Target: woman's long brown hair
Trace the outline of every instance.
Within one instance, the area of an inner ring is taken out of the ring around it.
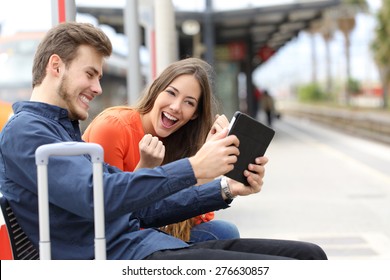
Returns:
[[[173,80],[182,75],[192,75],[199,83],[201,90],[201,96],[197,111],[198,117],[190,121],[178,130],[162,140],[166,148],[165,157],[162,164],[164,164],[186,157],[193,156],[201,147],[204,143],[213,123],[217,108],[216,98],[212,93],[212,88],[211,84],[212,78],[212,70],[211,66],[201,59],[193,58],[187,58],[173,63],[166,68],[153,82],[140,99],[135,108],[141,114],[145,114],[151,111],[158,96],[164,90],[171,84]],[[190,231],[194,224],[194,218],[170,225],[163,228],[166,232],[185,241],[189,241],[190,237]]]
[[[212,76],[213,72],[211,66],[203,60],[195,58],[187,58],[175,62],[169,65],[152,83],[143,93],[136,105],[130,107],[126,106],[118,106],[106,109],[107,110],[114,108],[131,109],[135,109],[142,115],[149,113],[152,109],[159,94],[165,90],[176,78],[182,75],[192,75],[199,83],[201,90],[201,95],[196,112],[197,118],[191,120],[179,129],[167,137],[161,140],[164,144],[166,149],[165,156],[162,164],[170,163],[176,160],[195,155],[204,143],[213,123],[218,106],[217,100],[212,93]],[[194,226],[194,219],[192,218],[181,222],[165,226],[162,229],[166,232],[185,241],[189,241],[191,228]]]

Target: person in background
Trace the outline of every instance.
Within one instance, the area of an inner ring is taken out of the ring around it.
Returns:
[[[229,125],[227,118],[223,115],[217,115],[213,124],[216,107],[216,101],[212,93],[210,82],[211,67],[205,61],[195,58],[187,58],[173,63],[166,68],[145,91],[138,104],[132,107],[126,106],[119,106],[106,109],[93,120],[83,135],[83,140],[100,144],[104,149],[106,162],[125,171],[132,171],[142,168],[151,168],[193,155],[201,148],[205,141],[210,140],[213,135]],[[232,223],[221,220],[214,220],[214,211],[175,224],[164,226],[163,230],[185,241],[195,242],[218,239],[231,239],[240,237],[237,227]]]
[[[268,90],[263,90],[263,92],[261,100],[261,104],[262,108],[266,115],[266,118],[268,126],[272,127],[275,111],[275,106],[273,97],[269,94]]]
[[[249,239],[213,240],[191,244],[160,231],[156,227],[178,222],[207,212],[228,208],[235,197],[255,194],[261,192],[267,157],[257,157],[244,172],[248,186],[223,176],[198,186],[200,181],[218,177],[232,170],[238,156],[239,139],[233,135],[227,136],[229,130],[223,129],[203,145],[195,155],[153,168],[143,168],[133,172],[125,172],[111,165],[103,164],[104,205],[107,259],[137,260],[240,260],[289,260],[293,259],[308,260],[327,260],[326,253],[318,245],[308,242],[267,239]],[[39,245],[39,229],[37,175],[35,152],[41,145],[73,141],[82,141],[79,121],[88,119],[91,102],[103,92],[100,83],[103,72],[104,59],[112,54],[112,44],[104,32],[90,23],[65,22],[55,26],[48,31],[38,47],[34,58],[32,74],[33,78],[31,100],[13,103],[14,114],[0,133],[0,191],[11,207],[19,224],[35,246]],[[91,158],[86,155],[74,156],[58,156],[50,158],[48,171],[51,254],[52,259],[94,259],[94,217],[92,167]]]
[[[253,102],[252,100],[253,108],[253,118],[257,119],[259,114],[261,111],[261,92],[257,86],[255,85],[253,85],[252,93],[253,95]]]

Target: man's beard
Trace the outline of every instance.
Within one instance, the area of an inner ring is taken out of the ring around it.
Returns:
[[[71,120],[85,120],[88,116],[83,115],[79,113],[78,113],[77,109],[72,102],[72,98],[73,96],[69,93],[68,88],[69,90],[69,81],[67,77],[69,76],[65,75],[64,74],[61,81],[57,91],[58,96],[64,101],[66,105],[66,109],[68,110],[68,115]]]

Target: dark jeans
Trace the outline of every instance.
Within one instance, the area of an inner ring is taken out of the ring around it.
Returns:
[[[283,260],[291,259],[308,260],[327,260],[326,254],[318,245],[306,242],[284,240],[266,239],[234,239],[232,240],[215,240],[196,243],[187,248],[158,251],[145,258],[147,260],[223,260]]]

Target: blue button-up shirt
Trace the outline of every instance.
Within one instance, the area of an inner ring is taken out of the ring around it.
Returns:
[[[183,159],[166,165],[152,169],[143,169],[136,172],[123,172],[113,166],[103,165],[104,202],[107,251],[107,259],[142,259],[154,252],[160,250],[187,247],[187,243],[153,228],[180,221],[204,213],[228,207],[227,203],[221,197],[219,179],[201,186],[192,187],[197,182],[188,159]],[[82,141],[78,121],[70,121],[66,109],[39,102],[16,102],[13,107],[15,113],[0,133],[0,191],[8,200],[22,228],[38,248],[39,238],[37,184],[37,169],[35,163],[35,151],[40,145],[68,141]],[[50,157],[48,168],[50,228],[53,259],[94,259],[94,217],[92,168],[89,155],[63,157]]]

